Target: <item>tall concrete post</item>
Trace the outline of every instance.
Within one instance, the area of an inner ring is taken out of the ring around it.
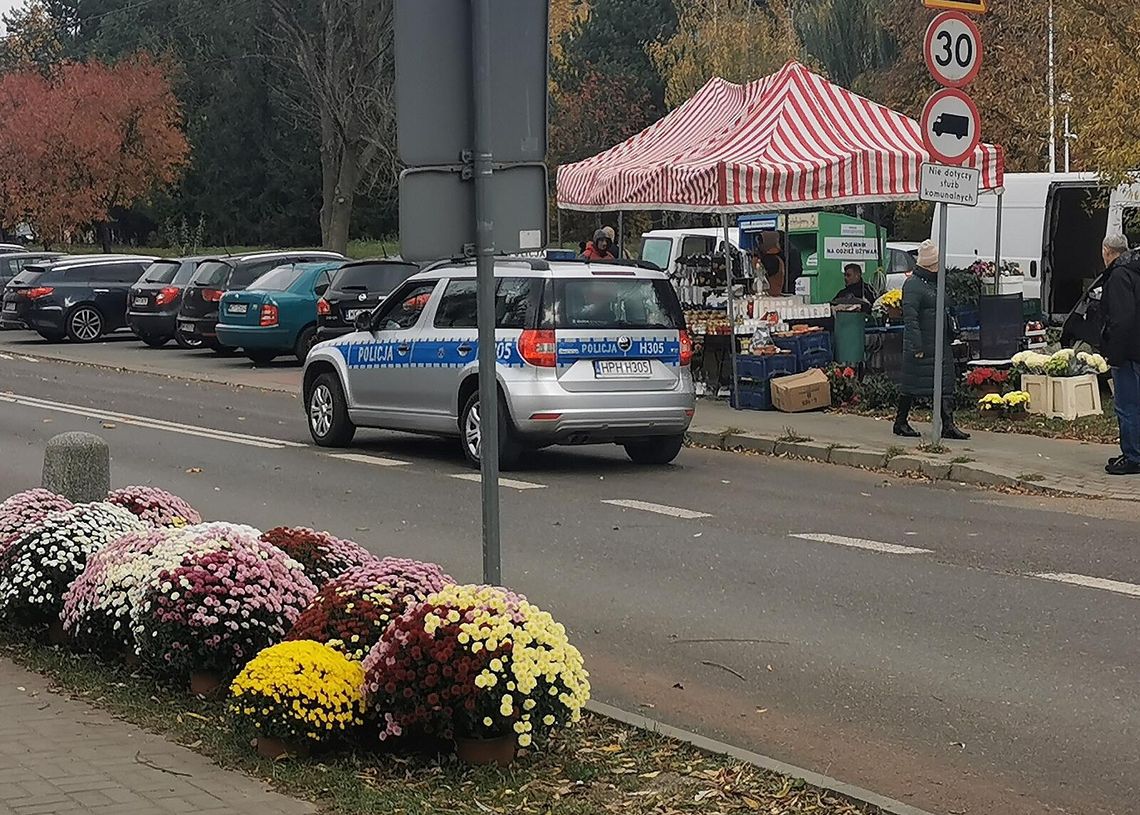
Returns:
[[[69,432],[52,437],[46,446],[42,477],[42,486],[77,503],[84,503],[105,500],[110,488],[110,466],[109,447],[104,439],[96,435],[83,432]]]

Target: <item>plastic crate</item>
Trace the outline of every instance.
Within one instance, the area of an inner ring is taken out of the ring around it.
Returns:
[[[775,410],[771,393],[771,380],[782,376],[791,375],[787,372],[782,372],[775,375],[770,379],[762,383],[753,380],[741,381],[739,394],[733,393],[731,399],[732,406],[737,409],[765,411]]]
[[[773,337],[773,344],[785,350],[791,351],[798,358],[802,358],[803,354],[816,350],[823,349],[832,350],[832,337],[830,332],[824,331],[781,337]]]
[[[798,362],[794,354],[781,354],[772,356],[750,356],[744,355],[736,357],[737,371],[737,378],[742,382],[753,382],[766,384],[773,376],[797,373]]]
[[[815,368],[825,369],[834,363],[834,355],[830,347],[826,348],[818,348],[807,351],[801,355],[799,362],[800,373]]]

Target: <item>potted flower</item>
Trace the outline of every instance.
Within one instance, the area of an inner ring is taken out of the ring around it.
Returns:
[[[411,560],[385,557],[351,569],[325,585],[297,620],[287,636],[287,640],[312,640],[326,644],[356,661],[362,661],[381,638],[391,622],[409,608],[455,582],[438,565]]]
[[[134,633],[143,660],[170,673],[190,676],[192,692],[203,696],[219,689],[224,676],[235,674],[250,658],[264,648],[280,641],[317,591],[300,564],[278,548],[244,532],[212,526],[189,540],[188,552],[173,566],[161,569],[149,576],[144,594],[135,614]]]
[[[415,728],[456,742],[458,757],[470,763],[507,765],[513,760],[517,747],[530,747],[554,729],[579,721],[590,690],[581,655],[568,641],[565,629],[549,615],[506,589],[482,586],[449,586],[396,619],[364,662],[369,708],[381,726],[381,738],[397,736]]]
[[[148,486],[131,486],[109,492],[107,501],[127,509],[151,526],[160,527],[182,527],[200,523],[202,519],[200,515],[187,501],[164,490]]]
[[[902,319],[902,289],[892,289],[883,293],[875,302],[872,306],[872,312],[876,317],[888,319],[886,321]]]
[[[989,367],[980,367],[969,370],[966,374],[966,385],[972,389],[983,394],[1000,394],[1009,379],[1009,372]]]
[[[858,404],[860,384],[855,370],[852,366],[832,365],[826,372],[830,385],[833,402],[839,405]]]
[[[1108,370],[1107,364],[1100,354],[1077,353],[1072,349],[1063,349],[1049,356],[1029,353],[1017,354],[1013,362],[1030,374],[1022,376],[1022,387],[1031,395],[1031,411],[1071,420],[1086,415],[1097,415],[1102,412],[1098,376]]]
[[[337,538],[326,532],[319,532],[303,527],[277,527],[262,533],[261,539],[276,546],[302,564],[308,577],[319,589],[336,577],[350,569],[375,560],[374,556],[354,542]]]
[[[230,685],[229,712],[239,721],[251,726],[257,733],[256,748],[261,757],[273,759],[289,756],[306,756],[312,746],[325,743],[363,724],[364,700],[364,672],[360,664],[348,659],[338,651],[316,642],[300,640],[272,645],[259,652],[242,670]]]
[[[41,625],[50,628],[49,637],[62,642],[63,634],[59,618],[67,589],[83,571],[90,556],[124,534],[144,528],[142,522],[131,513],[115,505],[100,502],[78,505],[66,511],[54,513],[25,529],[25,533],[0,554],[0,616],[24,625]]]
[[[1014,391],[1004,395],[993,393],[987,394],[977,401],[979,409],[984,412],[992,412],[997,411],[1009,417],[1025,415],[1031,400],[1030,394],[1024,391]]]
[[[26,528],[53,513],[69,510],[74,506],[69,500],[47,490],[38,488],[13,495],[0,504],[0,554],[9,545],[24,534]]]

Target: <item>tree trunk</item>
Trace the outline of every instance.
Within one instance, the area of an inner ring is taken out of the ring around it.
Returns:
[[[323,247],[328,250],[346,254],[355,193],[359,181],[358,152],[349,145],[336,156],[322,154],[323,174],[323,201],[320,215]]]
[[[103,254],[110,254],[112,250],[111,239],[111,232],[110,225],[106,222],[99,222],[96,227],[98,239],[101,245]]]

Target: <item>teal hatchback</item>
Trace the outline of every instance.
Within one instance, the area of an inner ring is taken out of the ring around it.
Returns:
[[[226,292],[220,300],[217,340],[222,345],[240,348],[255,365],[265,365],[280,356],[291,354],[303,363],[316,340],[317,318],[317,301],[328,287],[332,274],[342,266],[341,262],[286,264],[271,270],[256,280],[246,289]]]

